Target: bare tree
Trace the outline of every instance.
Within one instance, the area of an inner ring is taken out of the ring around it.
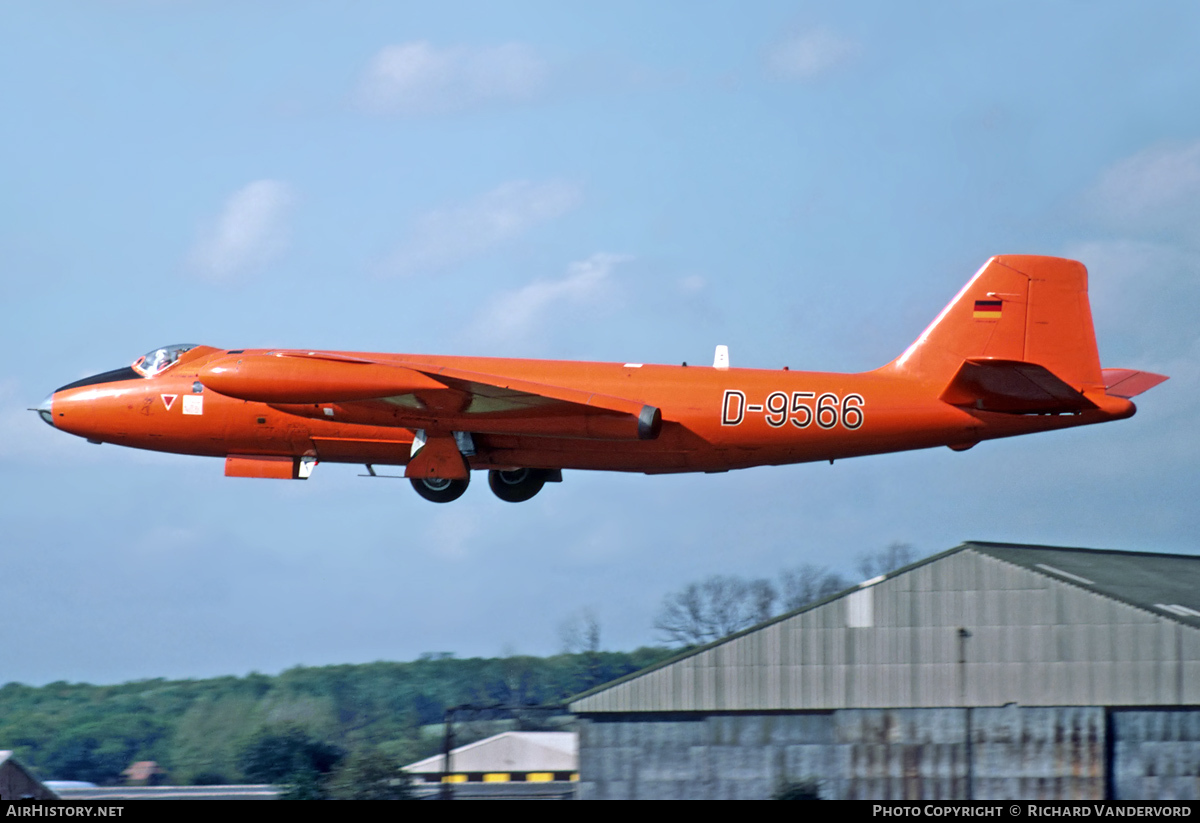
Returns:
[[[872,553],[864,553],[858,557],[857,568],[864,580],[873,578],[893,571],[911,563],[917,558],[912,545],[904,542],[894,541],[885,549]]]
[[[792,611],[824,599],[849,587],[851,581],[825,567],[807,564],[781,572],[778,587],[766,579],[747,579],[736,576],[713,576],[666,596],[655,620],[654,627],[665,641],[687,645],[697,645],[711,642],[769,619],[776,614],[775,606],[778,602],[784,611]],[[917,558],[911,544],[895,541],[882,550],[857,556],[857,568],[866,580],[908,565]],[[580,636],[577,628],[572,637]]]
[[[850,584],[846,579],[827,568],[810,564],[806,564],[781,573],[782,600],[781,604],[784,611],[791,611],[821,600],[847,588]]]
[[[600,626],[598,618],[592,608],[584,608],[565,619],[559,626],[559,635],[562,652],[567,654],[594,653],[600,651]]]
[[[778,592],[774,585],[766,579],[754,579],[747,582],[748,592],[751,602],[751,625],[767,620],[775,614],[774,604],[778,597]]]
[[[576,691],[582,691],[602,683],[606,678],[600,653],[600,640],[601,636],[599,619],[591,608],[584,608],[572,614],[559,625],[559,633],[563,653],[574,656],[577,668],[574,679]]]
[[[739,576],[711,576],[700,583],[691,583],[680,591],[665,597],[654,626],[668,642],[695,645],[713,641],[770,618],[778,595],[773,585],[766,579],[747,580]]]

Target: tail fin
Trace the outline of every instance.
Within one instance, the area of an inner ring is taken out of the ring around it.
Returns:
[[[945,386],[952,380],[967,360],[994,360],[1036,364],[1077,392],[1104,388],[1087,293],[1087,270],[1081,263],[1060,258],[1020,255],[1005,255],[991,258],[923,333],[897,360],[885,367]]]

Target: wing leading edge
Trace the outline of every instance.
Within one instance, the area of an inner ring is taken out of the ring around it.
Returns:
[[[395,363],[320,352],[275,351],[270,353],[230,355],[208,364],[199,372],[200,381],[211,390],[239,399],[268,403],[282,410],[305,416],[333,416],[344,421],[375,425],[468,431],[483,433],[621,440],[651,440],[661,432],[662,418],[659,408],[639,401],[499,375],[474,372],[436,364]]]

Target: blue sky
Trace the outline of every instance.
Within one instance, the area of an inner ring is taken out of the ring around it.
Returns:
[[[1196,307],[1200,304],[1200,8],[1193,4],[1007,3],[444,3],[440,4],[127,2],[7,3],[0,7],[0,257],[6,360],[0,371],[0,596],[9,629],[0,640],[0,683],[202,676],[453,651],[461,656],[556,652],[561,622],[590,607],[609,649],[654,642],[653,618],[665,594],[711,574],[769,575],[809,562],[852,574],[855,556],[900,539],[926,555],[970,538],[1195,553],[1200,532]],[[402,481],[361,479],[353,466],[322,465],[305,484],[224,479],[220,461],[97,447],[44,426],[27,408],[67,381],[127,364],[149,349],[174,342],[655,362],[709,362],[715,343],[729,344],[735,366],[851,371],[875,368],[901,352],[989,255],[1008,252],[1071,256],[1086,263],[1103,364],[1170,374],[1128,422],[984,444],[963,454],[942,450],[707,476],[652,477],[576,473],[519,507],[495,500],[479,480],[455,505],[428,505]]]

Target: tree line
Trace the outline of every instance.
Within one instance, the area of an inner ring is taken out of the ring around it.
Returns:
[[[106,786],[123,782],[122,772],[134,761],[156,760],[166,784],[208,784],[291,781],[287,775],[300,774],[318,794],[331,792],[339,768],[379,769],[414,762],[439,751],[445,709],[457,705],[534,705],[559,703],[577,693],[658,662],[672,653],[666,648],[645,648],[630,652],[591,651],[547,657],[519,656],[459,659],[447,654],[429,654],[416,661],[294,668],[275,676],[256,674],[195,680],[151,680],[104,686],[59,682],[39,687],[10,683],[0,688],[0,748],[13,748],[18,759],[42,779],[83,780]],[[496,732],[496,723],[479,722],[455,731],[459,744]]]
[[[446,708],[464,705],[536,706],[562,703],[574,695],[659,662],[675,654],[677,648],[647,647],[631,652],[602,651],[599,618],[587,608],[560,624],[561,655],[458,659],[449,653],[430,653],[413,662],[293,668],[280,674],[171,681],[160,679],[105,686],[60,682],[37,688],[14,683],[0,687],[0,748],[9,748],[42,779],[83,780],[106,786],[121,783],[126,769],[135,761],[152,760],[160,766],[162,782],[178,784],[269,783],[284,785],[289,797],[404,797],[408,790],[399,767],[439,752]],[[665,597],[653,625],[662,640],[676,647],[704,644],[848,589],[851,581],[828,568],[806,565],[782,571],[775,579],[719,575],[692,583]],[[912,546],[895,542],[882,551],[859,555],[856,567],[863,580],[873,578],[914,561]],[[455,732],[458,745],[496,733],[501,729],[486,713]],[[509,716],[508,726],[536,731],[557,727],[543,715]]]

